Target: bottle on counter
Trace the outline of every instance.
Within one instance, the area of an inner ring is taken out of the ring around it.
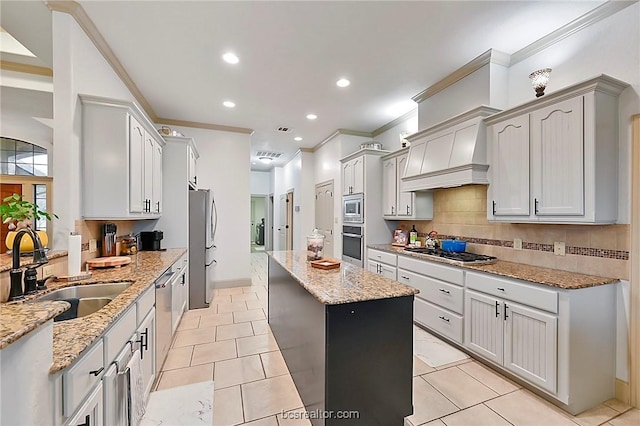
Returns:
[[[412,228],[409,235],[409,241],[410,245],[415,245],[416,242],[418,237],[418,233],[415,227],[415,225],[412,225]]]

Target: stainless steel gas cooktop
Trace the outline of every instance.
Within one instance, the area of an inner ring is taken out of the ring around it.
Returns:
[[[424,255],[444,259],[451,263],[464,264],[489,264],[497,262],[497,257],[465,252],[451,252],[440,249],[435,249],[423,247],[411,247],[403,249],[405,251]]]

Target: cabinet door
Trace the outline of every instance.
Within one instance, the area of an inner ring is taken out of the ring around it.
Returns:
[[[364,193],[364,157],[361,157],[351,161],[353,161],[353,184],[352,193]]]
[[[180,288],[181,298],[180,313],[181,317],[184,312],[185,312],[187,308],[188,290],[188,266],[189,265],[185,264],[185,268],[183,269],[183,273],[181,276]]]
[[[352,193],[353,181],[353,163],[354,162],[350,161],[342,164],[342,183],[343,189],[342,191],[343,195],[348,195]]]
[[[102,383],[100,382],[85,402],[67,422],[66,425],[71,426],[103,426],[103,394]]]
[[[153,201],[151,211],[157,213],[161,213],[163,205],[162,202],[162,181],[163,177],[162,164],[162,146],[156,142],[153,147],[153,184],[152,189]]]
[[[395,280],[397,279],[397,268],[382,264],[381,263],[380,275],[385,276],[383,277],[389,278]]]
[[[145,399],[148,395],[155,380],[156,373],[155,369],[156,365],[156,350],[155,336],[156,332],[155,323],[155,307],[149,313],[145,319],[141,324],[137,331],[137,339],[141,342],[140,351],[142,362],[143,379],[145,390]]]
[[[534,211],[537,216],[559,216],[574,215],[579,216],[584,214],[584,136],[583,113],[583,97],[581,96],[536,111],[531,114],[531,127],[532,168],[534,205]]]
[[[151,205],[153,198],[153,163],[155,142],[151,136],[145,133],[143,156],[144,169],[143,188],[143,199],[146,205],[144,209],[145,212],[153,212],[155,206]]]
[[[465,296],[464,344],[469,349],[488,359],[502,365],[503,355],[503,323],[501,311],[503,304],[497,299],[467,289]]]
[[[527,114],[498,124],[491,126],[491,187],[493,199],[488,201],[493,203],[493,216],[530,216],[530,199],[529,190],[530,186],[529,129],[529,115]]]
[[[557,331],[557,318],[551,315],[510,302],[504,302],[503,312],[505,319],[504,366],[519,376],[553,393],[556,391],[557,345],[556,341]]]
[[[408,154],[403,154],[397,158],[397,176],[396,180],[397,184],[397,216],[412,216],[414,212],[414,193],[410,192],[401,192],[401,179],[404,175],[404,172],[407,164]]]
[[[369,260],[367,264],[368,266],[368,271],[379,275],[381,274],[380,268],[380,264],[376,262]]]
[[[382,191],[383,215],[396,215],[397,212],[396,207],[397,174],[396,169],[396,158],[383,161],[382,168],[383,172],[382,187]]]
[[[130,193],[129,206],[131,212],[139,213],[144,211],[144,197],[143,193],[144,175],[144,159],[143,154],[144,150],[145,132],[139,122],[134,117],[129,116],[130,123],[129,130],[129,189]]]

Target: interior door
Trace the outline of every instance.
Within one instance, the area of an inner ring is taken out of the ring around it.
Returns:
[[[325,236],[323,253],[324,257],[333,257],[333,247],[334,243],[333,238],[334,231],[333,226],[334,196],[334,186],[333,181],[327,183],[316,185],[315,227]]]
[[[8,184],[2,183],[0,186],[0,201],[7,197],[11,196],[15,193],[22,196],[22,184]],[[8,227],[8,223],[1,223],[0,246],[0,254],[5,253],[8,249],[4,243],[7,233],[9,232]]]
[[[287,242],[286,225],[287,227],[287,194],[280,195],[279,208],[279,219],[277,231],[278,231],[278,250],[286,250]]]

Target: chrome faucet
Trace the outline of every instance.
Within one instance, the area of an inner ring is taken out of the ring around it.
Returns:
[[[22,270],[20,266],[20,243],[24,234],[29,234],[34,243],[33,260],[33,264],[38,266],[48,262],[45,251],[38,235],[31,228],[27,227],[17,231],[12,248],[12,268],[10,272],[10,288],[9,301],[18,300],[24,297],[23,294],[35,291],[35,285],[32,285],[33,277],[35,271],[34,267],[28,268],[27,276],[25,276],[25,289],[23,293],[22,280]]]

